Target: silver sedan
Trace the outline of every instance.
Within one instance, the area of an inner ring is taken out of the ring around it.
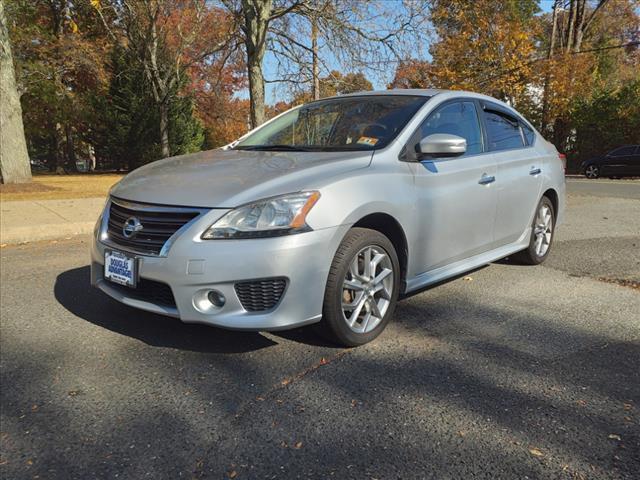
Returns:
[[[514,109],[491,97],[466,92],[433,90],[395,90],[354,94],[312,102],[283,113],[226,148],[156,161],[132,172],[115,186],[97,223],[92,250],[92,284],[115,299],[130,306],[194,322],[234,329],[277,330],[317,323],[320,331],[339,344],[353,346],[369,342],[381,333],[391,318],[397,301],[428,286],[510,255],[535,266],[549,255],[556,225],[562,220],[565,202],[563,157]]]

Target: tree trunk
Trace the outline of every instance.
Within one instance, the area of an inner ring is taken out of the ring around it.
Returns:
[[[254,129],[265,121],[265,95],[264,78],[262,68],[266,47],[266,41],[272,6],[272,0],[242,0],[242,8],[244,16],[244,29],[249,81],[251,125]]]
[[[162,101],[159,105],[160,123],[160,138],[161,142],[162,158],[166,158],[171,155],[170,150],[168,126],[169,122],[169,106],[166,101]]]
[[[12,55],[4,11],[3,0],[0,0],[0,175],[2,183],[26,183],[31,181],[31,174],[30,163],[25,139],[21,105],[16,83]]]
[[[566,44],[566,52],[571,52],[573,48],[574,42],[575,25],[576,21],[577,9],[576,0],[571,0],[570,3],[569,18],[567,31]]]
[[[68,163],[72,171],[78,171],[77,163],[77,159],[75,149],[75,145],[72,128],[68,123],[65,127],[66,149],[67,153]]]
[[[312,28],[311,32],[312,36],[311,38],[312,48],[312,66],[313,88],[312,86],[313,94],[313,99],[316,100],[320,99],[319,69],[318,48],[318,33],[317,22],[315,18],[311,18]]]
[[[65,153],[63,129],[62,125],[58,122],[56,122],[54,135],[55,137],[55,158],[56,162],[55,171],[58,174],[64,174],[65,172],[66,157]]]
[[[553,5],[552,26],[550,42],[547,57],[548,62],[547,63],[543,91],[543,100],[540,130],[544,133],[548,126],[549,95],[550,69],[551,68],[550,61],[554,54],[557,32],[558,16],[559,2],[562,0],[555,0]]]

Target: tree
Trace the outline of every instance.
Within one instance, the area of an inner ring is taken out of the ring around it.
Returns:
[[[344,0],[221,0],[240,27],[240,40],[245,49],[251,108],[251,123],[254,128],[265,120],[265,82],[270,81],[282,81],[305,87],[297,89],[298,93],[309,86],[315,97],[319,96],[321,66],[328,74],[332,69],[322,64],[321,49],[330,50],[337,61],[360,70],[366,68],[387,69],[390,58],[399,59],[402,55],[402,49],[409,44],[408,40],[419,44],[424,34],[424,14],[426,10],[426,0],[417,0],[398,2],[356,2]],[[273,55],[281,78],[268,80],[264,78],[263,63],[267,50]]]
[[[2,183],[25,183],[31,181],[30,163],[25,140],[20,100],[16,85],[13,59],[4,9],[4,1],[0,0],[0,170]]]
[[[123,0],[109,4],[110,14],[118,20],[109,22],[102,11],[107,9],[97,0],[94,3],[99,11],[106,27],[117,41],[127,38],[125,44],[134,54],[133,58],[139,62],[150,85],[158,115],[162,157],[169,157],[173,152],[170,144],[169,125],[169,111],[179,92],[175,87],[181,83],[189,69],[199,62],[212,61],[216,55],[224,55],[230,38],[232,38],[230,20],[221,9],[209,6],[207,0]],[[118,27],[122,27],[124,31],[117,31]]]
[[[570,152],[574,127],[570,114],[571,106],[581,99],[589,99],[594,92],[610,89],[624,81],[631,81],[638,76],[638,58],[633,56],[633,52],[623,49],[635,31],[640,20],[634,1],[620,0],[613,2],[602,0],[591,2],[584,0],[555,0],[552,14],[541,17],[543,33],[539,41],[544,51],[545,60],[540,62],[542,101],[541,115],[538,122],[542,132],[551,137],[557,147]]]
[[[7,16],[11,19],[9,27],[13,42],[17,81],[21,95],[25,131],[28,141],[27,145],[32,159],[43,160],[53,170],[62,171],[75,168],[79,145],[88,129],[85,119],[87,98],[105,87],[104,56],[107,50],[106,37],[99,32],[100,24],[91,6],[85,3],[66,0],[38,0],[33,2],[7,1]]]
[[[365,76],[362,72],[342,74],[339,71],[333,70],[325,77],[318,79],[318,99],[363,91],[368,91],[373,90],[373,85]],[[315,99],[315,93],[313,89],[311,91],[306,90],[295,96],[292,103],[294,105],[307,102]]]
[[[461,0],[436,0],[431,13],[431,21],[440,40],[432,45],[430,49],[433,59],[426,73],[435,87],[472,90],[487,94],[515,104],[526,95],[526,87],[532,73],[532,62],[535,58],[533,14],[537,3],[532,0],[496,2],[492,0],[479,0],[472,2]]]
[[[94,97],[92,125],[97,160],[102,167],[131,170],[141,165],[158,159],[161,155],[161,138],[158,128],[159,112],[155,105],[155,99],[148,85],[143,67],[132,57],[133,52],[117,44],[112,51],[109,67],[111,72],[108,94]],[[204,143],[204,130],[202,124],[193,114],[195,101],[191,95],[177,95],[177,90],[184,90],[185,77],[180,84],[173,87],[175,91],[169,93],[174,97],[167,114],[167,131],[173,154],[177,155],[201,150]]]
[[[392,81],[387,88],[402,88],[406,89],[417,88],[428,88],[432,87],[432,81],[429,75],[430,62],[422,60],[410,59],[399,63]]]
[[[571,123],[575,130],[575,135],[571,145],[571,149],[576,160],[583,160],[592,156],[601,154],[615,147],[625,144],[640,144],[640,77],[636,80],[628,83],[619,88],[611,87],[596,90],[591,96],[576,99],[571,107],[570,112]]]

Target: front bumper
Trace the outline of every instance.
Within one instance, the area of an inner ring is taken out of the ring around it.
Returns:
[[[118,288],[104,278],[104,251],[113,247],[104,245],[94,237],[91,249],[91,283],[114,299],[133,307],[178,318],[185,322],[202,323],[231,329],[248,330],[275,330],[291,328],[320,321],[323,299],[329,269],[335,253],[349,226],[340,226],[275,238],[231,240],[200,240],[199,235],[210,220],[197,222],[175,240],[166,257],[135,255],[139,260],[139,277],[167,284],[171,288],[176,304],[175,308],[152,303],[127,294],[127,289]],[[285,276],[287,287],[279,303],[271,311],[251,312],[244,309],[234,289],[235,282]],[[226,298],[225,305],[205,312],[197,308],[196,294],[211,289],[219,290]],[[127,248],[118,248],[125,253]]]

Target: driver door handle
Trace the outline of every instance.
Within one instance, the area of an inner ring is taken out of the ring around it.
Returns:
[[[494,182],[495,180],[495,176],[490,176],[485,173],[486,174],[483,174],[481,178],[478,182],[478,183],[482,185],[486,185]]]
[[[537,175],[541,173],[541,169],[539,168],[532,168],[529,173],[531,176]]]

